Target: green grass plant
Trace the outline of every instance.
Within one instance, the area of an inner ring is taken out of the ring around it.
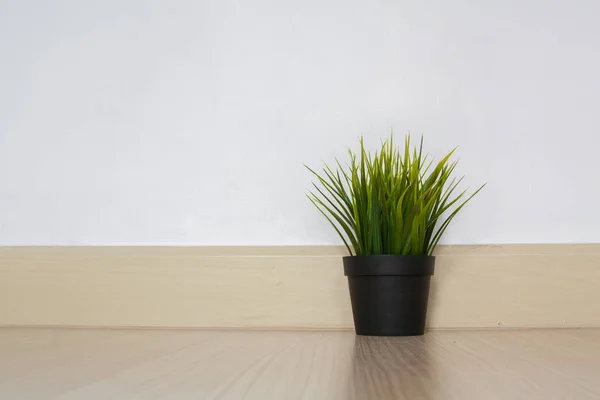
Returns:
[[[333,168],[325,164],[321,174],[306,166],[315,176],[314,189],[307,194],[310,200],[332,225],[343,241],[350,254],[361,256],[387,254],[410,255],[431,255],[450,223],[458,213],[485,185],[467,196],[467,190],[456,192],[464,177],[456,178],[451,177],[458,161],[450,161],[456,148],[436,163],[423,154],[423,137],[418,146],[411,146],[410,136],[406,137],[403,149],[394,145],[393,136],[389,137],[374,154],[367,153],[362,137],[358,154],[349,149],[350,163],[343,166],[337,159]]]

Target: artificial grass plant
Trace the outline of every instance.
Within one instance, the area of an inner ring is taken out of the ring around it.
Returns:
[[[365,256],[382,254],[431,255],[448,225],[466,203],[474,197],[485,185],[466,198],[466,190],[452,196],[463,178],[450,178],[458,161],[449,161],[456,148],[434,165],[422,151],[423,137],[418,148],[411,147],[410,136],[406,137],[403,151],[395,146],[392,136],[383,142],[381,148],[372,155],[365,150],[363,139],[360,139],[360,150],[358,154],[349,149],[350,163],[345,167],[336,159],[336,170],[325,164],[322,175],[307,167],[316,177],[319,185],[313,182],[314,190],[309,192],[308,197],[334,227],[351,255]]]

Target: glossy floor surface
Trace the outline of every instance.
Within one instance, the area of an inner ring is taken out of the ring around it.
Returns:
[[[398,338],[355,337],[351,332],[278,332],[38,329],[0,329],[0,399],[313,399],[461,399],[600,399],[600,330],[433,331],[422,337]]]

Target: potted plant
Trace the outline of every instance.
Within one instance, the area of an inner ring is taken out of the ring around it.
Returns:
[[[450,161],[455,149],[435,164],[422,152],[423,138],[419,147],[412,147],[407,135],[403,150],[394,146],[392,137],[383,142],[381,148],[372,155],[366,151],[361,137],[359,154],[350,151],[350,163],[344,167],[337,159],[335,169],[325,164],[321,174],[307,167],[318,180],[307,196],[332,225],[343,241],[349,253],[343,260],[344,272],[348,278],[355,328],[357,335],[390,336],[422,335],[424,331],[431,275],[434,271],[435,258],[433,253],[441,237],[455,216],[484,186],[466,198],[466,190],[455,194],[455,190],[462,180],[451,177],[458,161]]]

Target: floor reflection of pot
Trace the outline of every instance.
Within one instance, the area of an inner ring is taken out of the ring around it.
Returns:
[[[353,351],[350,383],[351,389],[351,399],[378,399],[387,400],[437,398],[442,398],[443,391],[438,382],[435,363],[431,356],[431,349],[437,347],[435,342],[426,336],[416,337],[378,337],[356,336]]]

